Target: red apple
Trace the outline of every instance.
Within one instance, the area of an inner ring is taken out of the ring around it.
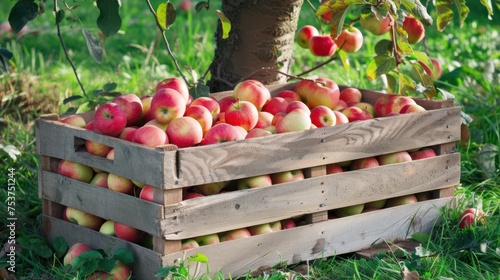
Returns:
[[[263,106],[262,111],[272,113],[270,114],[274,115],[279,112],[285,112],[287,107],[289,103],[285,98],[281,97],[273,97]]]
[[[281,97],[288,101],[290,103],[294,101],[301,101],[301,97],[294,91],[290,90],[284,90],[276,94],[276,97]]]
[[[192,238],[187,239],[183,240],[182,241],[181,246],[181,250],[187,250],[196,248],[200,247],[200,246],[196,240]]]
[[[285,113],[288,113],[296,109],[301,109],[305,111],[309,114],[310,114],[310,110],[309,108],[304,102],[300,101],[293,101],[289,103],[285,111]],[[278,112],[275,116],[279,114],[283,112],[281,112],[279,113]],[[285,115],[287,114],[283,114],[283,116]]]
[[[338,104],[340,93],[338,85],[332,80],[325,78],[319,78],[314,81],[308,80],[300,80],[295,87],[294,91],[297,92],[304,102],[310,109],[320,105],[326,106],[330,108],[334,108]]]
[[[184,116],[189,117],[191,117],[198,121],[202,129],[204,135],[212,126],[214,118],[213,117],[209,110],[204,106],[200,105],[192,105],[187,108],[185,113]]]
[[[247,131],[248,131],[256,126],[258,119],[258,111],[255,105],[248,101],[238,101],[230,106],[225,113],[225,122],[234,126],[241,126]]]
[[[357,103],[361,102],[362,96],[362,94],[360,90],[356,88],[352,87],[347,87],[341,91],[340,90],[339,99],[344,101],[347,105],[347,106],[351,106]]]
[[[154,202],[154,187],[149,185],[144,185],[141,190],[139,194],[139,198],[147,201]]]
[[[273,135],[271,134],[273,133],[268,130],[261,128],[253,128],[246,134],[245,139],[255,138],[257,137],[261,137],[269,135]]]
[[[96,110],[94,118],[94,130],[99,133],[111,136],[118,136],[126,126],[127,122],[127,117],[120,105],[110,102],[102,105]]]
[[[236,127],[226,123],[221,123],[214,126],[208,130],[205,136],[200,143],[200,145],[205,145],[225,142],[232,141],[240,140],[244,139],[241,134]]]
[[[153,125],[147,124],[137,129],[132,140],[133,142],[151,147],[156,147],[160,145],[167,144],[170,142],[165,131],[158,127]]]
[[[189,89],[186,83],[183,79],[175,77],[171,78],[169,78],[165,79],[158,83],[155,90],[155,94],[164,89],[172,89],[176,91],[181,94],[182,97],[184,98],[185,104],[188,104],[189,98]]]
[[[62,118],[60,121],[60,122],[68,124],[76,127],[85,128],[87,124],[85,120],[82,116],[77,114],[73,114]]]
[[[107,182],[108,176],[109,174],[105,172],[100,172],[102,173],[96,173],[93,177],[89,183],[89,184],[97,186],[104,188],[108,188]]]
[[[94,230],[98,231],[103,223],[104,223],[104,219],[89,213],[70,207],[66,207],[65,210],[65,215],[70,222],[78,224],[80,226],[88,228]]]
[[[237,180],[237,188],[240,190],[246,189],[253,188],[265,187],[273,185],[271,177],[268,173],[263,175],[259,175],[240,179]]]
[[[317,29],[317,28],[311,25],[305,25],[298,30],[296,34],[296,40],[299,46],[302,48],[308,49],[309,47],[309,42],[312,37],[320,35]]]
[[[435,150],[429,147],[428,147],[412,152],[410,152],[410,155],[413,161],[414,160],[429,158],[437,156]]]
[[[140,98],[142,105],[143,113],[142,111],[142,116],[144,119],[144,117],[149,111],[151,103],[153,97],[149,95],[148,95],[140,97]]]
[[[58,174],[76,180],[87,183],[89,183],[94,176],[94,172],[92,168],[86,165],[80,164],[82,163],[73,162],[66,160],[61,160],[58,165]]]
[[[183,200],[191,199],[199,197],[203,197],[206,195],[200,194],[202,193],[192,192],[188,192],[183,195]]]
[[[316,127],[320,127],[333,126],[336,124],[336,116],[332,110],[325,106],[321,105],[311,109],[310,117],[311,121]]]
[[[401,109],[407,105],[411,105],[412,104],[416,105],[416,102],[411,98],[407,96],[400,96],[398,95],[390,99],[389,103],[390,105],[390,113],[400,113]]]
[[[202,194],[205,195],[211,195],[220,193],[223,188],[226,187],[227,183],[228,182],[214,182],[212,183],[208,183],[200,185],[195,186],[194,188]]]
[[[223,242],[227,241],[240,239],[250,237],[251,235],[247,228],[238,228],[240,229],[236,229],[225,232],[220,234],[220,241]]]
[[[90,251],[94,250],[91,247],[83,243],[74,243],[68,250],[65,255],[63,259],[63,263],[65,266],[70,264],[72,265],[76,265],[73,261],[74,259],[84,252]]]
[[[191,10],[193,7],[193,2],[192,4],[191,0],[182,0],[180,4],[179,2],[178,9],[178,10],[186,12]]]
[[[122,108],[125,113],[127,118],[127,122],[126,126],[131,126],[137,123],[141,119],[143,111],[141,99],[137,96],[133,94],[126,94],[115,97],[112,101],[117,104]]]
[[[345,124],[349,122],[349,120],[345,114],[339,111],[333,111],[336,117],[336,125],[338,125]]]
[[[326,166],[326,170],[327,174],[331,174],[340,173],[344,172],[343,168],[340,165],[336,164],[329,164]]]
[[[107,154],[112,148],[104,144],[89,140],[85,140],[85,150],[89,153],[102,157],[105,157]]]
[[[330,22],[332,19],[332,11],[328,11],[328,12],[321,14],[321,16],[325,21]],[[319,3],[324,4],[326,2],[330,1],[328,0],[321,0],[321,2]]]
[[[308,113],[304,110],[300,109],[296,109],[286,114],[283,118],[276,122],[275,126],[276,130],[276,133],[283,133],[297,131],[301,131],[310,129],[312,123]]]
[[[355,170],[371,168],[380,166],[379,162],[376,157],[366,157],[368,158],[363,158],[354,160],[351,164],[350,168],[352,169],[350,170]]]
[[[135,127],[125,127],[123,131],[118,135],[118,138],[133,142],[132,141],[134,140],[132,140],[134,136],[136,131],[139,128]]]
[[[254,128],[264,128],[270,125],[272,125],[272,121],[274,117],[271,113],[263,111],[259,111],[258,114],[258,119],[257,123]]]
[[[207,97],[198,97],[191,102],[190,106],[198,105],[207,108],[212,116],[213,119],[216,119],[217,115],[221,112],[220,110],[220,106],[217,100]]]
[[[141,231],[137,229],[132,227],[115,221],[114,228],[115,233],[117,238],[131,242],[135,243],[139,243],[141,239]]]
[[[109,173],[107,181],[108,185],[108,189],[122,193],[128,194],[132,194],[134,189],[134,185],[132,181],[130,179],[111,173]]]
[[[479,209],[475,208],[467,208],[461,213],[460,218],[459,228],[464,229],[462,228],[467,228],[471,227],[476,224],[477,220],[484,224],[483,217],[485,216],[484,212]]]
[[[368,31],[375,35],[381,35],[387,33],[391,28],[391,21],[390,17],[386,17],[380,20],[375,17],[376,16],[372,16],[368,17],[361,17],[360,19],[360,23],[363,28]]]
[[[181,148],[190,147],[200,143],[203,137],[203,129],[198,121],[191,117],[180,117],[171,121],[168,126],[166,132],[170,144],[174,144]]]
[[[293,219],[289,218],[289,219],[282,220],[280,221],[282,229],[286,229],[293,228],[296,226],[295,221]]]
[[[115,265],[109,273],[109,274],[113,276],[112,280],[126,280],[131,279],[132,272],[129,266],[119,261],[116,261]],[[108,278],[104,278],[102,279],[106,279]]]
[[[376,117],[375,108],[374,110],[374,105],[371,104],[366,102],[359,102],[351,106],[353,107],[357,107],[370,114],[372,118],[374,118]]]
[[[222,98],[218,101],[220,109],[220,112],[226,112],[227,108],[237,101],[233,96],[227,96]]]
[[[183,116],[185,112],[186,108],[186,101],[182,95],[177,91],[169,88],[165,88],[156,92],[151,102],[151,109],[152,113],[157,121],[167,124],[174,119]]]
[[[402,114],[412,113],[419,112],[425,112],[426,110],[425,108],[417,104],[408,104],[404,106],[403,106],[400,111],[399,113]]]
[[[417,19],[411,15],[407,15],[409,16],[406,16],[403,22],[402,28],[406,31],[408,35],[407,39],[409,44],[415,44],[421,41],[425,36],[425,29],[422,23]]]
[[[262,224],[248,227],[248,230],[252,236],[271,233],[274,232],[269,223],[264,223],[266,224]]]
[[[106,235],[111,236],[116,236],[115,232],[114,231],[114,226],[115,222],[111,220],[106,220],[101,226],[99,229],[99,232]]]
[[[340,34],[335,40],[335,42],[339,49],[341,49],[346,52],[356,52],[360,49],[363,44],[363,36],[361,32],[358,28],[351,26],[343,30]]]
[[[341,111],[347,118],[349,123],[350,122],[360,121],[364,120],[373,119],[372,115],[369,112],[357,107],[351,106]]]
[[[310,38],[309,43],[309,48],[312,53],[317,56],[332,56],[335,52],[337,48],[337,46],[335,42],[330,36],[331,35],[317,35]]]
[[[220,243],[220,239],[218,235],[214,233],[212,234],[210,234],[202,236],[195,237],[194,239],[200,246],[204,246],[214,244]]]
[[[271,95],[269,89],[261,82],[257,80],[246,80],[238,83],[235,87],[233,91],[233,97],[238,100],[242,101],[246,101],[250,102],[260,111],[265,104],[271,99]]]
[[[411,195],[407,195],[391,198],[389,198],[386,203],[385,208],[386,208],[403,205],[415,203],[419,202],[414,194],[409,194]]]
[[[303,171],[300,169],[296,170],[293,170],[276,173],[271,174],[270,177],[271,175],[272,184],[278,184],[282,183],[299,181],[304,179],[305,177]]]
[[[396,163],[408,162],[412,161],[412,159],[410,155],[407,151],[401,151],[397,152],[380,155],[377,157],[380,164],[381,165],[395,164]]]
[[[340,208],[336,209],[333,210],[333,213],[340,218],[349,216],[359,214],[363,211],[364,207],[364,204],[356,204],[358,205],[354,205]]]

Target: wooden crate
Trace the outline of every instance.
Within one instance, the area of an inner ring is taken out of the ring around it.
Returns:
[[[131,248],[135,255],[134,272],[138,279],[151,279],[159,267],[173,264],[185,254],[189,256],[200,252],[208,256],[211,273],[221,269],[224,273],[237,276],[264,265],[274,265],[280,262],[290,263],[361,250],[384,240],[404,239],[416,231],[428,231],[438,218],[438,208],[449,203],[460,176],[460,157],[455,148],[455,142],[460,139],[461,109],[448,101],[415,100],[429,111],[351,123],[332,127],[276,135],[212,145],[179,149],[171,144],[155,149],[59,123],[56,116],[42,118],[36,121],[37,149],[42,161],[39,177],[39,194],[43,201],[44,229],[49,238],[64,236],[69,243],[84,242],[96,248],[106,248],[117,246]],[[78,162],[132,179],[155,187],[155,203],[66,178],[57,174],[57,164],[62,159]],[[236,191],[182,201],[182,187],[232,180],[295,169],[305,169],[307,180],[275,185],[271,187]],[[152,250],[89,230],[61,220],[64,205],[69,206],[135,227],[154,236]],[[193,237],[295,217],[306,214],[306,225],[269,234],[211,245],[180,252],[181,240]],[[439,154],[433,158],[330,175],[326,175],[326,164],[339,162],[430,146]],[[328,210],[393,197],[432,190],[434,199],[414,204],[379,210],[345,218],[328,220]],[[99,142],[115,148],[115,160],[110,160],[86,153],[83,145],[85,139]],[[362,89],[363,101],[373,103],[382,94]],[[293,84],[270,87],[273,95],[284,89],[293,89]],[[219,99],[231,92],[215,94]],[[91,120],[92,112],[83,116]]]

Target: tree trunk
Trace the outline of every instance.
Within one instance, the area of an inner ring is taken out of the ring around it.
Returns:
[[[222,11],[231,23],[231,31],[227,39],[222,39],[221,25],[219,24],[216,34],[216,48],[213,62],[210,67],[211,77],[209,84],[212,92],[230,90],[243,78],[260,80],[265,84],[278,84],[286,81],[286,77],[273,71],[264,71],[248,76],[263,68],[271,68],[288,73],[292,60],[292,49],[299,15],[303,0],[222,0]]]

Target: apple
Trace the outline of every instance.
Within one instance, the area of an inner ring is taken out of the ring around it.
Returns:
[[[107,181],[108,185],[108,189],[122,193],[127,194],[132,194],[134,189],[134,185],[132,181],[130,179],[111,173],[109,173]]]
[[[248,230],[252,236],[257,235],[272,233],[273,231],[269,223],[264,223],[266,224],[262,224],[248,227]]]
[[[99,229],[99,233],[100,232],[106,235],[111,236],[117,236],[115,235],[114,226],[115,222],[111,220],[108,220],[104,222]]]
[[[407,15],[404,20],[403,23],[402,27],[406,32],[408,35],[407,39],[409,44],[415,44],[421,41],[425,36],[425,30],[423,24],[417,19],[411,15]]]
[[[417,104],[414,100],[409,97],[392,94],[384,94],[377,99],[374,105],[375,112],[377,117],[384,117],[392,113],[399,113],[403,107],[409,104]]]
[[[220,193],[220,192],[227,184],[227,182],[211,182],[213,183],[208,183],[200,185],[195,186],[194,188],[202,194],[205,195],[211,195]]]
[[[102,280],[115,279],[114,276],[108,273],[101,271],[96,271],[94,272],[88,276],[87,276],[86,280]]]
[[[401,96],[397,95],[393,97],[392,97],[389,102],[390,110],[389,112],[392,113],[400,113],[402,108],[408,105],[414,104],[415,106],[416,104],[416,102],[411,98],[407,96]]]
[[[273,185],[271,177],[268,173],[263,175],[259,175],[240,179],[237,180],[237,188],[240,190],[252,188],[256,188],[269,186]]]
[[[222,98],[218,101],[219,105],[221,114],[222,112],[226,112],[227,108],[229,108],[229,106],[237,101],[233,96],[227,96]]]
[[[336,164],[328,164],[327,166],[326,164],[326,169],[327,175],[330,174],[340,173],[344,172],[343,168],[340,165]]]
[[[391,198],[389,198],[386,203],[385,208],[386,208],[403,205],[415,203],[419,202],[414,194],[409,194],[411,195],[407,195]]]
[[[242,138],[245,139],[248,133],[248,131],[246,131],[246,129],[240,126],[234,126],[239,132],[240,133]]]
[[[121,107],[117,104],[112,102],[108,102],[98,107],[95,113],[94,118],[94,130],[99,133],[115,137],[119,135],[126,126],[127,122],[127,117],[125,113]]]
[[[114,228],[115,233],[116,237],[130,242],[137,243],[141,240],[141,231],[137,229],[132,227],[115,221]]]
[[[112,270],[108,273],[113,276],[112,280],[126,280],[131,278],[132,272],[129,266],[117,260],[115,263],[114,268],[113,266]],[[107,278],[102,278],[105,279]]]
[[[374,16],[371,16],[367,17],[361,17],[360,19],[360,23],[363,28],[368,31],[375,35],[381,35],[387,33],[391,28],[391,20],[389,16],[386,17],[380,20],[376,17]]]
[[[180,117],[171,121],[168,126],[166,132],[170,144],[174,144],[181,148],[190,147],[200,143],[203,137],[203,131],[202,127],[199,122],[195,119],[191,117]]]
[[[320,35],[317,29],[317,28],[311,25],[305,25],[298,30],[296,34],[296,40],[298,44],[301,48],[308,49],[309,47],[309,42],[312,37]]]
[[[60,121],[60,122],[71,125],[76,127],[85,128],[87,124],[85,120],[82,116],[77,114],[73,114],[62,118]]]
[[[247,131],[248,131],[256,126],[258,119],[258,110],[256,106],[252,103],[248,101],[238,101],[230,106],[225,113],[225,122],[234,126],[241,126]]]
[[[220,106],[217,100],[214,99],[209,97],[198,97],[191,102],[190,106],[198,105],[207,108],[210,113],[211,114],[213,119],[216,119],[217,115],[221,112],[220,110]]]
[[[276,221],[274,222],[270,222],[269,224],[271,228],[272,232],[282,231],[280,230],[282,230],[282,226],[280,221]]]
[[[346,29],[343,30],[338,37],[334,40],[337,46],[344,51],[349,53],[350,52],[356,52],[362,47],[363,43],[363,36],[361,32],[358,28],[351,26]]]
[[[189,93],[189,89],[186,83],[183,79],[175,77],[172,78],[167,78],[158,83],[155,89],[155,95],[160,91],[164,90],[165,89],[172,89],[176,91],[181,94],[185,102],[187,105],[190,97]]]
[[[154,202],[154,187],[149,185],[144,185],[141,190],[139,194],[139,198],[147,201]]]
[[[196,240],[192,238],[190,238],[188,239],[182,240],[181,245],[181,250],[187,250],[200,247],[200,246]]]
[[[412,161],[412,159],[410,155],[407,151],[401,151],[397,152],[380,155],[377,157],[380,165],[385,165]]]
[[[112,148],[104,144],[89,140],[85,140],[85,149],[88,153],[102,157],[105,157],[107,154]]]
[[[431,61],[434,67],[433,71],[432,71],[434,79],[438,79],[442,76],[443,70],[441,63],[436,59],[434,58],[430,58]]]
[[[178,10],[186,12],[191,10],[193,7],[193,2],[192,4],[191,0],[182,0],[179,4],[177,8]]]
[[[186,108],[186,101],[182,95],[177,91],[170,88],[165,88],[161,90],[156,92],[152,100],[150,109],[156,120],[162,123],[167,124],[174,119],[183,116],[185,112]]]
[[[276,97],[273,97],[262,107],[262,111],[272,113],[270,114],[274,115],[279,112],[285,112],[289,103],[285,98],[274,96]]]
[[[210,234],[202,236],[195,237],[194,240],[201,246],[209,245],[214,244],[220,243],[220,239],[218,235],[219,234],[214,233],[212,234]]]
[[[376,117],[375,108],[374,110],[374,105],[371,104],[366,102],[359,102],[354,104],[353,103],[352,107],[357,107],[370,114],[372,118],[374,118]]]
[[[84,252],[90,251],[94,250],[91,247],[83,243],[74,243],[68,250],[65,255],[63,259],[63,263],[65,266],[68,265],[76,265],[73,262],[74,259]]]
[[[280,221],[282,229],[286,229],[293,228],[296,226],[295,221],[291,218],[287,219],[285,219]]]
[[[373,117],[369,112],[358,107],[351,106],[351,107],[346,108],[341,111],[347,118],[348,122],[352,122],[366,120],[373,119]]]
[[[104,188],[108,188],[107,182],[108,176],[109,174],[105,172],[100,172],[102,173],[96,173],[90,181],[89,184],[97,186]]]
[[[267,130],[263,128],[253,128],[246,134],[245,139],[255,138],[257,137],[261,137],[269,135],[270,135],[274,134],[268,130]]]
[[[325,21],[330,22],[332,19],[332,11],[331,11],[321,14],[321,16]],[[330,1],[328,0],[321,0],[321,2],[319,3],[324,4],[326,2]]]
[[[426,110],[425,108],[417,104],[408,104],[404,106],[403,106],[400,111],[399,113],[402,114],[412,113],[419,112],[425,112]]]
[[[219,123],[208,130],[204,137],[200,143],[200,145],[205,145],[240,140],[244,139],[238,129],[230,124],[224,123]]]
[[[261,82],[257,80],[246,80],[238,83],[235,87],[233,91],[233,97],[238,100],[242,101],[246,101],[250,102],[260,111],[265,104],[271,99],[271,95],[269,89]]]
[[[339,111],[333,111],[336,117],[336,125],[339,125],[349,123],[349,120],[345,114]]]
[[[301,97],[294,91],[292,90],[283,90],[276,94],[276,97],[281,97],[288,101],[289,103],[293,101],[301,101]]]
[[[86,165],[79,163],[66,160],[61,160],[58,165],[58,174],[76,180],[87,183],[91,181],[94,175],[94,172],[92,168]]]
[[[326,106],[330,108],[334,108],[338,104],[340,93],[338,85],[334,81],[327,78],[319,78],[313,81],[309,80],[302,80],[295,85],[294,91],[298,93],[302,100],[310,109],[320,105]]]
[[[339,99],[343,101],[348,105],[346,106],[351,106],[357,103],[361,102],[362,96],[362,94],[360,90],[356,88],[352,87],[347,87],[342,90],[339,95]]]
[[[346,102],[340,99],[339,100],[337,104],[337,105],[332,108],[331,109],[335,111],[335,110],[337,111],[341,111],[346,108],[349,107]]]
[[[296,109],[301,109],[305,111],[309,114],[310,114],[310,109],[304,102],[300,101],[293,101],[289,103],[285,111],[285,113],[288,113]],[[275,116],[281,113],[283,113],[284,112],[280,112],[275,115]],[[287,114],[283,114],[283,116],[285,115]]]
[[[214,118],[213,117],[209,110],[204,106],[200,105],[190,105],[186,110],[184,114],[185,117],[191,117],[195,119],[200,125],[202,129],[203,133],[204,136],[206,132],[207,131],[212,127]]]
[[[414,194],[419,202],[422,201],[426,201],[432,199],[433,197],[432,191],[425,191],[427,192],[422,192]]]
[[[270,125],[272,125],[272,121],[274,117],[274,115],[268,112],[264,111],[259,111],[258,114],[258,119],[257,123],[254,128],[264,128]]]
[[[427,147],[421,149],[416,151],[410,152],[410,155],[413,161],[414,160],[423,159],[427,158],[436,157],[437,155],[433,148]]]
[[[364,207],[364,204],[356,204],[358,205],[353,205],[336,209],[333,210],[333,213],[340,218],[349,216],[359,214],[363,211]]]
[[[380,164],[377,158],[375,157],[366,157],[368,158],[363,158],[354,160],[351,164],[350,168],[352,169],[350,170],[355,170],[371,168],[380,166]]]
[[[122,139],[133,142],[133,138],[137,129],[139,129],[136,127],[125,127],[122,132],[118,135],[118,138]]]
[[[103,223],[104,223],[104,219],[89,213],[70,207],[66,207],[64,211],[67,218],[70,222],[78,224],[80,226],[88,228],[94,230],[98,231]]]
[[[137,123],[141,119],[143,111],[142,102],[140,98],[134,94],[126,94],[115,97],[112,101],[120,106],[126,114],[127,122],[126,126],[131,126]]]
[[[276,133],[283,133],[297,131],[301,131],[310,129],[312,123],[310,118],[309,113],[304,110],[300,109],[296,109],[286,114],[283,118],[276,122],[275,126],[276,130]]]
[[[274,126],[284,118],[287,114],[287,112],[281,112],[274,115],[272,120],[271,125]],[[301,101],[300,103],[302,103]],[[309,110],[308,108],[307,110]]]
[[[309,48],[311,52],[313,55],[322,57],[331,56],[336,52],[337,46],[335,42],[330,36],[331,35],[318,35],[311,37],[311,38],[309,42]]]
[[[140,98],[142,105],[143,112],[142,113],[142,117],[144,117],[146,115],[150,108],[151,102],[153,97],[150,95],[146,95],[141,97]]]
[[[247,228],[238,228],[240,229],[236,229],[225,232],[220,234],[220,241],[223,242],[227,241],[240,239],[244,238],[251,237],[251,234]]]
[[[385,205],[387,201],[387,199],[380,199],[382,200],[373,201],[365,203],[365,205],[364,209],[380,209],[384,208]]]
[[[325,106],[321,105],[311,109],[310,117],[311,121],[316,127],[320,127],[333,126],[336,124],[336,116],[332,110]]]
[[[299,181],[304,179],[305,177],[303,171],[300,169],[296,169],[298,170],[293,170],[275,173],[271,174],[271,178],[272,184],[278,184],[282,183]]]
[[[206,196],[202,194],[197,192],[188,192],[184,194],[183,195],[183,200],[191,199],[199,197],[203,197]]]
[[[150,124],[145,125],[137,129],[132,139],[133,142],[151,147],[156,147],[160,145],[167,144],[170,142],[165,131],[158,127]]]
[[[484,220],[483,220],[485,215],[484,212],[479,209],[475,208],[467,208],[461,214],[460,213],[459,228],[463,229],[465,228],[469,228],[476,224],[477,220],[478,221],[484,224]]]

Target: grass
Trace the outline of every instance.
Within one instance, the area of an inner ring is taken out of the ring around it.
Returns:
[[[442,209],[442,222],[436,225],[427,240],[422,241],[422,251],[414,253],[405,251],[381,254],[371,260],[360,259],[350,255],[338,256],[266,271],[260,276],[246,277],[250,279],[284,279],[288,273],[306,279],[402,279],[404,271],[418,273],[422,279],[500,279],[500,176],[499,172],[500,152],[500,112],[497,108],[500,98],[500,53],[497,48],[500,39],[498,21],[486,21],[478,15],[480,9],[471,9],[473,14],[461,30],[454,22],[444,35],[428,29],[429,37],[424,44],[430,55],[438,58],[445,67],[445,74],[436,85],[455,95],[455,100],[474,121],[469,125],[470,138],[459,147],[462,158],[461,187],[457,189],[457,195],[462,195],[458,209],[481,205],[489,215],[485,225],[465,230],[458,230],[459,210],[451,208]],[[2,99],[0,126],[1,145],[11,145],[20,151],[16,161],[0,148],[0,186],[7,186],[9,168],[14,168],[18,242],[23,250],[18,253],[16,279],[67,279],[72,275],[57,257],[61,244],[49,244],[41,235],[41,204],[37,194],[37,170],[40,163],[35,151],[34,120],[43,113],[64,113],[70,104],[61,104],[64,98],[81,93],[75,78],[62,53],[53,26],[51,17],[48,12],[29,24],[33,33],[23,37],[6,40],[0,45],[12,51],[14,66],[10,75],[0,75],[0,95]],[[157,81],[164,77],[177,75],[157,32],[152,32],[154,25],[151,15],[145,8],[128,1],[123,6],[123,32],[105,41],[106,55],[101,65],[94,62],[88,54],[78,23],[65,22],[64,33],[72,58],[78,66],[78,71],[88,92],[102,87],[106,83],[117,82],[119,92],[147,94]],[[167,36],[181,65],[189,65],[202,74],[210,64],[214,47],[212,43],[216,17],[213,13],[205,12],[201,15],[181,14]],[[373,54],[374,37],[367,36],[363,50],[350,56],[352,68],[346,72],[337,60],[310,74],[331,77],[339,83],[363,88],[380,89],[384,86],[380,81],[366,80],[365,63]],[[321,61],[295,45],[292,73],[298,73]],[[96,14],[79,7],[74,13],[81,19],[95,18]],[[311,13],[305,5],[298,25],[310,22]],[[8,239],[9,230],[1,225],[0,236],[3,245]],[[7,201],[8,191],[2,187],[0,194],[1,201]],[[85,27],[94,32],[98,29],[85,19]],[[6,203],[1,203],[1,213],[7,213]],[[0,12],[0,18],[6,18],[7,8]],[[46,3],[49,12],[53,3]],[[0,268],[7,266],[1,259]],[[153,1],[153,7],[161,1]]]

